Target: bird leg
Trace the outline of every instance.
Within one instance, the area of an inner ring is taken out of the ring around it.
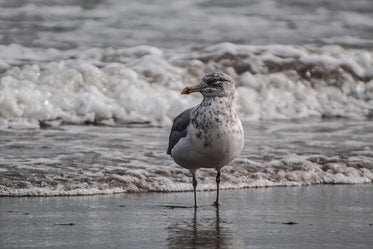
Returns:
[[[195,206],[194,204],[195,210],[198,206],[197,205],[196,188],[198,183],[196,177],[196,172],[194,171],[192,171],[193,178],[193,182],[194,196],[194,200]]]
[[[221,174],[220,169],[217,169],[216,183],[217,185],[217,192],[215,205],[218,207],[221,203],[219,201],[219,190],[220,180],[220,176]]]

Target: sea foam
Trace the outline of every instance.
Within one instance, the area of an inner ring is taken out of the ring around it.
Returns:
[[[347,50],[337,46],[331,46],[303,48],[283,45],[261,46],[238,45],[230,43],[223,43],[191,52],[175,53],[148,46],[141,46],[122,49],[102,49],[72,50],[62,51],[51,49],[28,48],[17,45],[0,46],[1,52],[5,52],[1,64],[2,71],[0,85],[0,123],[1,127],[29,126],[36,127],[44,124],[77,123],[102,123],[106,124],[125,123],[149,123],[158,125],[170,124],[175,115],[185,108],[195,105],[200,100],[199,96],[180,97],[179,92],[184,86],[198,82],[201,75],[206,72],[221,71],[228,73],[236,80],[237,88],[236,106],[243,120],[294,119],[314,117],[342,117],[363,118],[371,115],[373,107],[373,61],[372,53],[364,50]]]

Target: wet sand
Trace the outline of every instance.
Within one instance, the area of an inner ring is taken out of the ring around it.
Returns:
[[[196,212],[192,206],[193,200],[193,193],[157,193],[67,197],[0,198],[0,248],[373,248],[373,185],[326,185],[303,187],[245,189],[241,190],[221,191],[222,206],[218,209],[210,205],[215,199],[215,192],[197,192],[200,206]]]

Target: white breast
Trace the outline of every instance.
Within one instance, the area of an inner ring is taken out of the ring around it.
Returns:
[[[192,113],[192,120],[187,129],[187,136],[181,139],[175,146],[171,152],[171,154],[176,163],[185,168],[191,169],[206,168],[220,168],[226,165],[241,153],[244,141],[243,128],[241,122],[233,109],[229,109],[229,112],[222,112],[223,108],[218,104],[203,107],[199,106],[195,108]]]

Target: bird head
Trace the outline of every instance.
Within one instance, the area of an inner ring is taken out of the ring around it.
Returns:
[[[203,76],[198,84],[186,87],[182,90],[181,94],[190,94],[194,92],[199,92],[205,97],[224,97],[234,95],[235,87],[234,80],[228,75],[223,73],[217,72],[212,73],[208,73]]]

